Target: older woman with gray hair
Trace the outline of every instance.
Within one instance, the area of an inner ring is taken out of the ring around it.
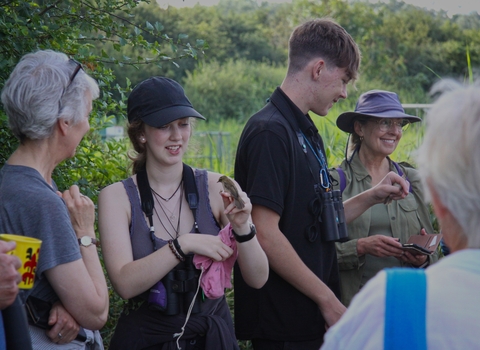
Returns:
[[[47,50],[25,55],[13,70],[2,91],[1,98],[11,131],[20,141],[18,147],[9,158],[0,171],[0,232],[14,233],[37,238],[43,241],[36,269],[36,279],[33,289],[21,291],[30,311],[29,327],[33,349],[104,349],[98,330],[106,323],[109,302],[106,282],[97,251],[94,227],[95,211],[93,202],[81,193],[75,184],[61,193],[51,177],[55,167],[64,160],[74,156],[76,148],[85,134],[89,131],[89,115],[92,109],[92,100],[99,96],[98,84],[85,73],[80,63],[68,58],[65,54]],[[35,315],[34,310],[44,311]]]
[[[449,92],[440,97],[428,114],[426,132],[418,154],[419,171],[425,185],[427,197],[431,202],[440,224],[445,242],[452,253],[425,270],[403,269],[400,275],[393,269],[381,272],[368,283],[353,300],[348,310],[337,324],[328,331],[323,349],[381,349],[385,348],[446,349],[475,349],[479,347],[480,283],[480,160],[480,87],[476,85]],[[415,293],[393,300],[395,290],[391,288],[393,282],[404,292],[412,291],[415,279]],[[386,347],[392,340],[397,342],[395,347]],[[395,325],[401,330],[402,336],[395,332]]]

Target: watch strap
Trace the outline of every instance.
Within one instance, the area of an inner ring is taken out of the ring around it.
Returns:
[[[236,241],[239,243],[247,242],[248,241],[252,239],[256,234],[256,229],[255,225],[251,224],[250,226],[251,230],[249,234],[245,235],[237,235],[233,229],[232,232]]]

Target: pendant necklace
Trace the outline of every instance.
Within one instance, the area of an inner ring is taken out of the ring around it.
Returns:
[[[150,188],[152,192],[153,193],[161,199],[166,202],[170,201],[176,194],[180,188],[182,184],[183,180],[181,180],[177,188],[171,196],[167,198],[165,198],[158,193],[150,187]]]
[[[169,218],[169,220],[173,221],[177,218],[174,212],[176,207],[176,205],[172,212],[166,207],[164,208],[162,204],[159,200],[158,197],[166,202],[169,202],[176,194],[181,186],[183,182],[183,179],[173,194],[168,198],[164,198],[152,189],[151,190],[155,197],[156,201],[159,205],[167,218]],[[165,212],[165,208],[169,213],[169,215]],[[182,198],[182,196],[180,196],[180,201]]]
[[[155,213],[162,226],[169,236],[173,239],[178,238],[179,234],[179,229],[181,213],[182,206],[183,200],[182,201],[183,187],[181,191],[179,210],[178,213],[178,218],[177,222],[176,227],[173,225],[172,221],[174,220],[175,216],[172,212],[172,215],[170,215],[174,218],[171,220],[165,211],[162,204],[157,200],[157,202],[162,210],[162,211],[167,219],[167,220],[174,231],[175,233],[175,237],[171,234],[161,219],[154,205],[154,209]]]

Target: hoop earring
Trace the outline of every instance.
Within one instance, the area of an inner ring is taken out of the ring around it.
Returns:
[[[362,142],[364,138],[363,136],[360,136],[360,142]]]

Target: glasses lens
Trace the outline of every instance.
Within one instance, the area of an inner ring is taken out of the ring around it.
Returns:
[[[375,121],[378,125],[380,130],[385,132],[388,131],[394,127],[403,131],[404,131],[408,128],[409,124],[410,124],[408,120],[403,120],[399,121],[387,119],[381,119],[379,120],[375,120]]]
[[[411,123],[407,120],[403,120],[402,123],[402,127],[401,125],[402,131],[403,131],[407,130],[410,124]]]

